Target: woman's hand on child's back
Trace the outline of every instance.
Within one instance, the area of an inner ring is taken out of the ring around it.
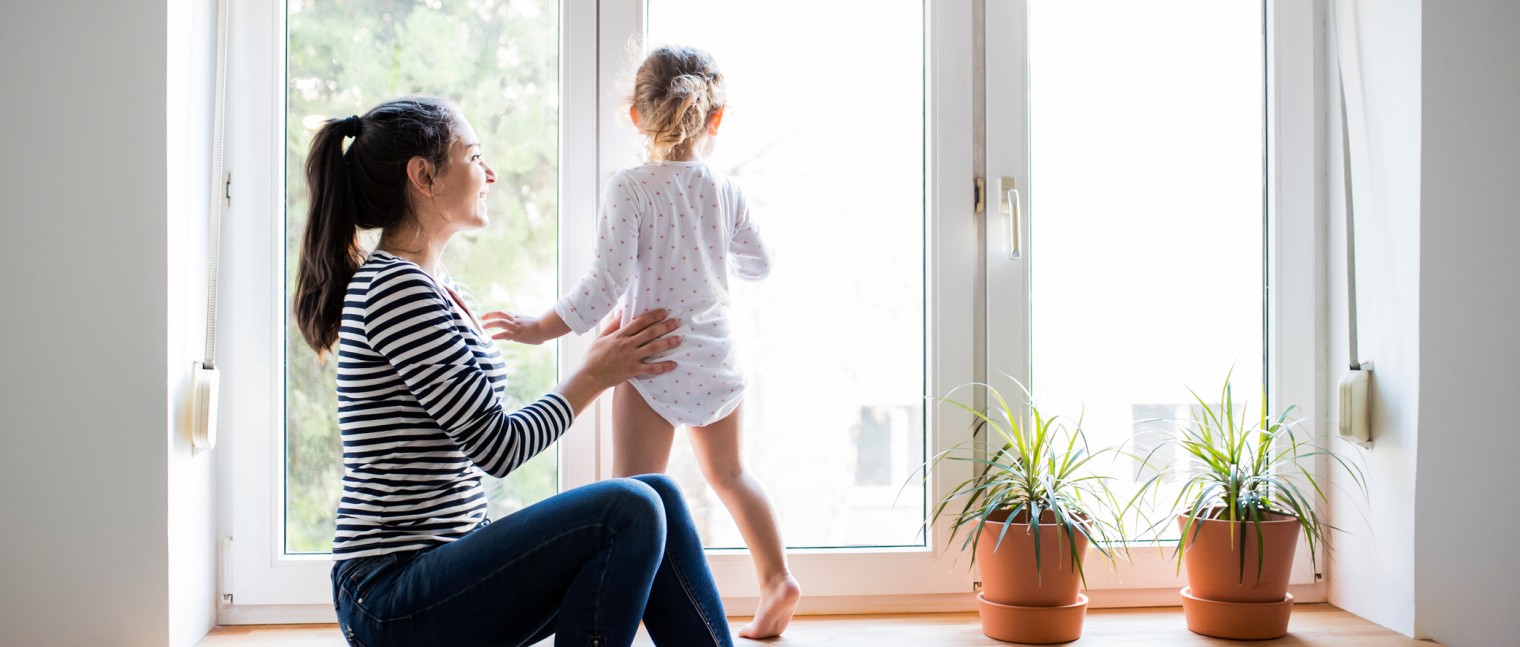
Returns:
[[[667,318],[667,311],[656,310],[634,318],[625,326],[621,324],[621,316],[613,316],[587,350],[583,365],[555,389],[569,402],[573,411],[578,413],[604,390],[635,376],[669,372],[677,366],[673,361],[647,361],[653,356],[676,347],[681,343],[681,337],[669,334],[679,327],[679,320]]]
[[[568,326],[551,310],[549,315],[538,317],[517,314],[505,311],[494,311],[486,313],[482,319],[484,328],[500,330],[491,334],[492,338],[498,340],[507,340],[530,345],[539,345],[569,332]]]
[[[670,334],[679,327],[679,320],[667,318],[667,310],[655,310],[634,318],[625,325],[620,325],[621,316],[610,317],[608,322],[586,352],[583,370],[607,388],[636,376],[669,372],[677,367],[673,361],[648,361],[653,356],[667,351],[679,345],[682,338]]]

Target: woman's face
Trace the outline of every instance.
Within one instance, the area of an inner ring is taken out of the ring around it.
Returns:
[[[451,145],[448,164],[435,179],[433,201],[455,231],[482,229],[488,225],[487,200],[490,185],[496,181],[495,173],[482,157],[481,147],[475,132],[468,122],[461,118],[457,126],[455,139]]]

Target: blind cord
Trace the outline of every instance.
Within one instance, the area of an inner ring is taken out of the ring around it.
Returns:
[[[1345,85],[1345,78],[1337,16],[1337,4],[1331,6],[1331,25],[1336,53],[1340,106],[1343,187],[1346,218],[1346,261],[1347,265],[1349,348],[1351,370],[1361,370],[1358,347],[1358,330],[1355,249],[1355,234],[1351,153]]]
[[[224,204],[230,200],[230,179],[224,175],[224,145],[228,31],[229,13],[226,0],[220,0],[218,4],[218,27],[214,106],[212,165],[212,185],[210,195],[210,208],[207,301],[207,313],[203,367],[209,369],[215,368],[216,348],[216,323],[222,212]]]

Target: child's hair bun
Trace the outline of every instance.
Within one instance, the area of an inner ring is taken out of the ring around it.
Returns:
[[[724,106],[725,96],[723,79],[711,55],[699,49],[681,46],[662,46],[650,52],[638,69],[630,102],[639,115],[639,129],[646,136],[650,159],[657,161],[683,156],[694,141],[698,139],[715,113]]]
[[[705,95],[707,92],[707,79],[703,77],[693,74],[680,74],[671,78],[670,87],[671,92],[684,95]]]

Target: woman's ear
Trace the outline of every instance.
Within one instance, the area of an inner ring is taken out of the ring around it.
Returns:
[[[724,107],[716,109],[709,119],[707,130],[707,134],[710,136],[716,136],[718,133],[724,113]]]
[[[639,115],[636,107],[631,105],[629,107],[629,116],[633,125],[637,128],[641,128]]]
[[[420,156],[414,156],[408,161],[406,169],[409,185],[425,197],[433,198],[435,170],[433,164]]]

